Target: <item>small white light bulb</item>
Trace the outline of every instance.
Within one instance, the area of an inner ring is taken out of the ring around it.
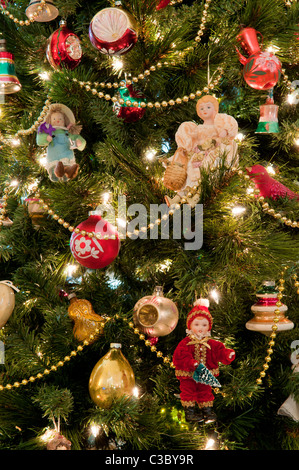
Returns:
[[[232,215],[234,216],[238,216],[243,214],[246,210],[246,208],[241,206],[236,206],[232,208]]]

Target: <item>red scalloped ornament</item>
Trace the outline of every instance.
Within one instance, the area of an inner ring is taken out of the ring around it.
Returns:
[[[93,18],[89,26],[89,37],[91,42],[101,53],[109,55],[122,55],[130,51],[137,41],[138,37],[133,18],[125,11],[119,8],[105,8],[97,13]]]
[[[55,69],[57,69],[65,67],[71,70],[75,69],[79,65],[81,61],[82,55],[82,51],[80,41],[77,35],[67,28],[66,23],[62,20],[60,23],[60,28],[57,30],[49,37],[47,45],[46,54],[48,60],[51,66]]]

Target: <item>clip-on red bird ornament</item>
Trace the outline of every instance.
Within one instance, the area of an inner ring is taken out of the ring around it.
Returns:
[[[254,181],[256,188],[260,190],[260,196],[267,198],[271,198],[275,200],[280,197],[286,197],[290,199],[297,199],[299,202],[299,194],[292,191],[269,175],[265,167],[259,164],[258,164],[251,167],[247,167],[246,170],[251,179]]]

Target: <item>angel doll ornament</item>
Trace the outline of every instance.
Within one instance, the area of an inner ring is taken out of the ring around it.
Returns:
[[[179,189],[176,185],[169,184],[164,175],[164,185],[168,188],[177,191],[177,195],[172,199],[166,196],[166,201],[168,205],[178,203],[184,197],[186,197],[189,192],[194,186],[198,186],[201,180],[201,169],[207,171],[216,167],[225,158],[225,166],[230,167],[233,163],[237,165],[237,145],[234,140],[238,132],[238,123],[233,117],[219,112],[219,104],[217,99],[210,95],[206,95],[197,101],[196,109],[198,116],[203,120],[203,124],[198,125],[194,122],[190,121],[183,122],[179,127],[175,135],[175,138],[178,149],[174,156],[169,159],[165,166],[173,164],[177,158],[177,153],[188,155],[184,164],[181,158],[181,165],[185,167],[186,176],[184,182]],[[187,197],[187,201],[193,208],[199,199],[199,195],[197,194],[191,198]]]
[[[84,150],[86,143],[85,139],[79,135],[82,127],[76,124],[74,115],[68,107],[62,104],[52,104],[43,124],[38,128],[37,137],[37,145],[47,147],[47,151],[45,167],[49,175],[50,180],[54,182],[71,180],[75,178],[78,174],[79,166],[76,162],[75,158],[74,149]]]

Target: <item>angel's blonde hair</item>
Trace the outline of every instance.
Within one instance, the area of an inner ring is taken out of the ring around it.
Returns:
[[[210,95],[206,95],[199,99],[196,105],[196,110],[198,115],[198,113],[200,104],[203,103],[211,102],[214,105],[216,113],[218,113],[219,109],[219,104],[218,100],[214,97]]]

